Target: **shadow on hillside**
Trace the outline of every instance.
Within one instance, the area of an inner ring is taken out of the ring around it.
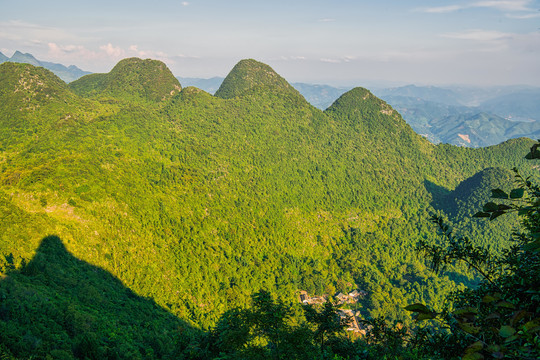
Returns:
[[[448,195],[452,192],[447,189],[428,180],[424,180],[424,185],[427,191],[431,194],[432,198],[430,204],[434,209],[439,210],[446,210],[447,208]]]
[[[58,236],[47,236],[42,241],[34,258],[20,269],[11,271],[0,282],[0,356],[23,358],[84,359],[142,359],[179,358],[190,346],[190,342],[200,335],[198,331],[162,308],[151,299],[138,296],[107,271],[80,260],[70,254]]]

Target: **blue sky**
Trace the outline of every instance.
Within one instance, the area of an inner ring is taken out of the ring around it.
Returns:
[[[135,1],[68,1],[0,0],[0,51],[10,57],[15,50],[31,53],[39,59],[68,65],[73,64],[91,72],[107,72],[122,58],[135,56],[163,60],[176,76],[191,77],[225,76],[238,60],[252,58],[267,63],[288,80],[337,85],[395,84],[406,83],[444,85],[449,84],[493,85],[526,84],[540,86],[540,0],[449,0],[371,1],[333,0],[245,1],[239,0]]]

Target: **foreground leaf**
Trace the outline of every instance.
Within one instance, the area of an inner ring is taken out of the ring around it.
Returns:
[[[512,327],[508,325],[504,325],[506,326],[502,326],[499,331],[499,335],[504,338],[508,338],[516,333],[516,330]]]

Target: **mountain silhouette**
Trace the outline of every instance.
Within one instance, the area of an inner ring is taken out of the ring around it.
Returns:
[[[0,358],[12,356],[17,358],[90,359],[162,359],[177,358],[185,349],[190,337],[196,335],[196,331],[189,325],[160,307],[151,299],[138,296],[107,271],[80,260],[70,254],[59,237],[53,235],[44,238],[31,261],[16,270],[10,270],[0,282]]]
[[[85,75],[90,74],[90,72],[84,71],[73,65],[66,66],[61,64],[38,60],[32,54],[16,51],[11,58],[8,57],[1,53],[0,54],[0,63],[7,62],[19,63],[23,63],[30,64],[37,67],[42,67],[51,71],[57,76],[65,82],[68,83],[77,79]]]

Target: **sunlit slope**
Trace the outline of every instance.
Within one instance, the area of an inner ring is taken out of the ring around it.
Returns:
[[[102,97],[109,96],[115,98],[125,98],[134,100],[156,102],[169,98],[181,90],[181,85],[164,63],[156,60],[132,58],[121,60],[108,74],[93,74],[87,75],[73,82],[69,85],[74,92],[85,97]]]
[[[313,107],[268,66],[252,60],[243,61],[232,70],[216,97],[192,87],[182,89],[162,62],[126,58],[108,74],[86,76],[68,86],[50,74],[26,65],[0,64],[0,75],[12,80],[1,82],[0,202],[4,210],[0,223],[0,252],[12,256],[16,265],[32,257],[44,235],[59,235],[72,255],[111,272],[137,294],[150,297],[179,317],[208,327],[224,310],[247,301],[251,293],[263,287],[283,297],[292,297],[298,288],[314,293],[348,291],[361,286],[372,294],[364,305],[366,314],[388,313],[391,318],[403,315],[399,304],[437,296],[453,286],[447,278],[429,287],[421,281],[429,275],[413,251],[417,238],[434,236],[426,220],[434,202],[434,196],[454,189],[461,181],[490,166],[507,168],[522,164],[520,157],[532,143],[522,138],[484,149],[465,149],[448,146],[435,146],[413,132],[396,111],[365,89],[351,89],[324,112]],[[23,97],[16,89],[18,83],[43,83],[50,97],[29,90]]]

